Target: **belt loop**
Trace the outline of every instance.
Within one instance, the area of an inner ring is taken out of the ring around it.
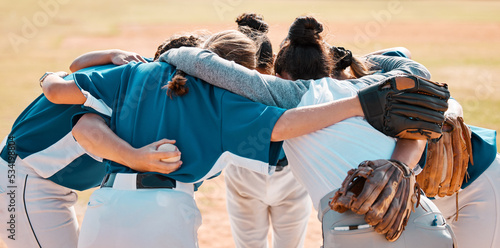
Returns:
[[[114,181],[112,187],[113,189],[132,190],[136,190],[137,188],[136,179],[137,181],[137,173],[121,173],[115,174],[114,172],[112,176],[111,174],[111,177],[115,176]]]

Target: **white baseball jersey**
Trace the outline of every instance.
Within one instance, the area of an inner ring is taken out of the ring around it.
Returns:
[[[320,200],[323,196],[335,189],[340,187],[349,170],[357,167],[359,163],[365,160],[386,159],[390,158],[395,147],[395,139],[387,136],[374,128],[365,120],[361,117],[353,117],[318,131],[285,141],[284,149],[294,174],[299,181],[306,187],[313,201],[315,208],[317,208]],[[324,78],[312,82],[308,90],[301,100],[299,106],[304,106],[323,103],[356,95],[356,89],[350,82],[334,80],[335,84],[329,82]]]

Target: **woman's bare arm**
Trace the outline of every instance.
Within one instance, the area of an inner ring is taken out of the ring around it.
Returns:
[[[285,111],[276,123],[271,136],[271,141],[280,141],[300,136],[329,126],[351,117],[356,116],[363,116],[363,112],[358,97],[354,96],[332,102],[295,108]]]
[[[394,150],[391,158],[402,162],[409,166],[412,170],[415,167],[421,158],[427,142],[427,140],[416,140],[402,139],[398,139],[396,146]]]
[[[71,73],[77,71],[81,69],[93,66],[109,64],[122,65],[126,64],[133,61],[140,62],[146,62],[146,60],[141,56],[139,54],[118,49],[108,49],[110,50],[91,51],[93,52],[86,53],[78,57],[74,60],[70,66]]]
[[[62,78],[59,72],[47,76],[42,84],[42,89],[44,94],[47,99],[53,103],[58,104],[84,104],[87,99],[73,80],[66,80]]]
[[[174,145],[175,141],[163,139],[138,149],[134,148],[129,144],[119,137],[110,129],[102,118],[96,114],[89,113],[82,116],[74,127],[72,132],[74,137],[83,148],[92,154],[119,163],[139,172],[156,172],[168,174],[176,170],[181,166],[182,162],[164,162],[160,160],[180,156],[180,151],[168,152],[161,152],[156,150],[161,144],[170,143]]]

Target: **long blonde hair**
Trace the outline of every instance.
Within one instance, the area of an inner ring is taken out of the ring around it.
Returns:
[[[233,61],[250,69],[255,69],[257,65],[257,47],[255,42],[242,33],[235,30],[227,30],[215,34],[208,39],[202,47],[215,53],[226,60]]]

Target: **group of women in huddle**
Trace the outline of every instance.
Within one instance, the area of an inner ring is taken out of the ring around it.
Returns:
[[[245,14],[237,18],[238,30],[227,30],[209,36],[193,34],[171,37],[159,46],[154,58],[148,59],[131,52],[112,50],[91,52],[76,59],[70,67],[74,74],[48,73],[40,80],[44,93],[31,104],[14,123],[11,133],[3,142],[1,168],[6,176],[14,166],[23,209],[17,211],[17,239],[10,239],[6,228],[1,229],[2,238],[12,247],[197,247],[197,231],[201,223],[201,216],[193,196],[204,181],[219,175],[224,167],[232,232],[237,247],[266,247],[268,228],[272,223],[274,247],[303,247],[311,201],[323,225],[323,247],[367,243],[376,247],[387,247],[387,241],[371,229],[336,231],[333,227],[344,219],[356,217],[336,213],[328,208],[327,201],[340,186],[348,170],[365,160],[398,159],[414,169],[424,155],[426,141],[397,139],[383,135],[364,120],[357,94],[359,89],[396,75],[411,74],[430,79],[430,73],[424,66],[410,59],[409,51],[403,48],[380,51],[361,57],[354,56],[349,50],[327,44],[322,37],[323,25],[312,16],[297,17],[292,24],[275,57],[266,34],[268,27],[258,14]],[[455,221],[455,198],[428,199],[423,196],[402,237],[393,245],[400,247],[442,246],[449,247],[454,242],[461,246],[496,247],[500,243],[495,230],[500,224],[497,205],[500,169],[494,131],[473,127],[474,166],[469,167],[471,178],[460,194],[460,217]],[[91,196],[79,234],[73,207],[77,197],[73,190],[83,190],[101,185]],[[0,215],[1,223],[8,223],[9,182],[5,176],[2,180]],[[175,144],[179,151],[159,152],[157,147],[165,143]],[[182,161],[162,163],[161,158],[176,157],[182,153]]]

